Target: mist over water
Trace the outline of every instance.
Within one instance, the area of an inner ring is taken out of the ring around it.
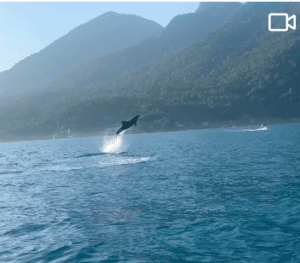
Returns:
[[[272,125],[268,129],[255,132],[229,132],[224,129],[113,136],[0,144],[0,262],[173,262],[300,262],[299,250],[300,246],[299,210],[300,188],[299,180],[300,168],[300,124],[286,125]]]

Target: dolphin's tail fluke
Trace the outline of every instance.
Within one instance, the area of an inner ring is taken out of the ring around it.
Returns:
[[[117,135],[123,131],[125,129],[120,128],[116,133]]]

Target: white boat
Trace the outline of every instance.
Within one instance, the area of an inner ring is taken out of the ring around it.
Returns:
[[[261,125],[261,127],[256,130],[259,130],[261,131],[268,130],[268,127],[263,125]]]

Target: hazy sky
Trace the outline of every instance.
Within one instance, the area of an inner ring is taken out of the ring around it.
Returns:
[[[174,17],[179,14],[190,13],[195,11],[198,7],[200,3],[176,2],[172,3],[152,2],[121,2],[117,3],[113,2],[0,2],[0,72],[9,69],[17,62],[39,51],[60,37],[66,34],[76,27],[106,12],[111,11],[126,14],[135,14],[154,21],[165,27],[170,21]]]

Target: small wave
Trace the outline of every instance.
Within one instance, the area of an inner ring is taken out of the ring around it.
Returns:
[[[102,168],[115,166],[124,165],[133,164],[150,161],[150,160],[154,158],[148,157],[128,157],[124,158],[110,158],[106,160],[104,160],[100,162],[96,165],[97,164],[93,165]]]
[[[76,158],[90,157],[94,156],[105,155],[108,153],[104,153],[103,152],[99,153],[90,153],[82,155],[75,157]]]
[[[3,235],[17,236],[21,236],[27,234],[27,233],[40,232],[44,230],[48,227],[48,224],[25,224],[16,228],[12,228],[7,230]]]
[[[2,171],[0,170],[0,174],[17,174],[22,173],[24,172],[20,170],[16,170]]]
[[[0,174],[13,173],[21,173],[27,168],[23,166],[18,163],[0,163]]]
[[[7,183],[9,184],[2,185],[2,187],[12,187],[16,186],[11,184]],[[0,172],[0,174],[1,174],[1,173]]]
[[[45,171],[59,172],[58,171],[66,172],[70,171],[83,169],[83,167],[72,167],[58,166],[54,166],[52,167],[47,167],[43,169],[39,170],[40,172]]]
[[[79,158],[90,157],[94,156],[109,155],[123,155],[127,154],[127,152],[115,153],[110,153],[103,152],[99,153],[90,153],[82,155],[81,155],[73,158]]]
[[[82,167],[56,167],[58,168],[48,169],[51,171],[66,171],[79,170],[84,168]]]
[[[40,152],[36,151],[31,151],[33,152],[28,152],[28,155],[36,154],[40,154]]]

